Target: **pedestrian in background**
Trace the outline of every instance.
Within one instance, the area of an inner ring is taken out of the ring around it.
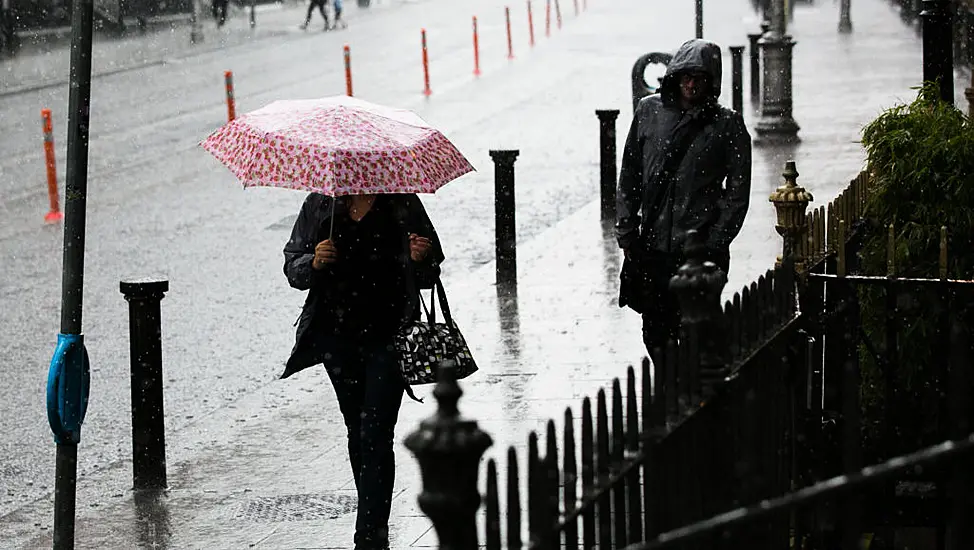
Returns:
[[[335,20],[334,25],[329,26],[329,20],[326,9],[327,0],[311,0],[309,6],[305,22],[299,28],[302,30],[306,30],[311,20],[315,8],[317,7],[321,13],[325,22],[324,31],[333,30],[339,28],[347,28],[347,24],[342,17],[343,9],[343,4],[342,0],[333,0],[333,5]]]
[[[627,306],[642,314],[644,344],[655,363],[660,359],[656,351],[680,336],[680,314],[678,301],[669,288],[669,280],[685,260],[684,248],[689,230],[697,230],[705,240],[709,259],[726,272],[729,268],[729,246],[741,229],[749,204],[751,172],[751,139],[740,114],[719,105],[722,73],[722,56],[720,47],[712,42],[696,39],[683,44],[669,63],[658,93],[642,99],[637,107],[625,145],[618,183],[616,237],[625,254],[620,285],[620,307]]]
[[[222,27],[226,23],[228,4],[229,0],[212,0],[212,13],[218,27]]]
[[[326,31],[330,30],[329,19],[326,10],[326,0],[310,0],[305,21],[299,28],[302,30],[306,30],[311,21],[315,8],[318,8],[324,20],[324,26],[323,30]]]
[[[348,450],[358,497],[354,542],[356,550],[383,550],[388,548],[388,525],[395,479],[394,430],[406,387],[393,338],[406,322],[420,318],[420,288],[432,288],[438,278],[443,255],[436,233],[418,196],[409,194],[363,195],[335,198],[313,193],[305,200],[284,250],[284,271],[291,287],[309,291],[297,328],[296,341],[282,379],[317,363],[323,363],[333,386],[347,430]]]

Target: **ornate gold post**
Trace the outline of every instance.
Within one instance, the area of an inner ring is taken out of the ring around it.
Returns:
[[[813,200],[814,196],[796,183],[798,175],[795,161],[788,161],[782,174],[785,180],[784,184],[776,189],[769,197],[769,201],[774,204],[777,214],[776,230],[783,239],[783,248],[782,255],[777,258],[776,267],[780,268],[783,264],[785,259],[790,257],[794,264],[796,272],[801,273],[805,270],[804,259],[801,255],[801,248],[798,244],[801,237],[807,229],[806,212],[808,204]]]

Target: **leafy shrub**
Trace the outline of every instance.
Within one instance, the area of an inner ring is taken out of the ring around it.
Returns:
[[[913,103],[891,107],[864,128],[862,137],[874,183],[866,209],[871,225],[866,230],[860,257],[860,269],[866,275],[885,275],[887,271],[887,225],[893,224],[895,235],[894,257],[897,275],[902,277],[939,278],[941,226],[946,226],[949,240],[948,273],[951,278],[969,278],[974,270],[974,122],[953,106],[940,101],[936,84],[929,83],[920,89]],[[900,452],[915,449],[920,442],[927,443],[937,439],[937,392],[934,367],[943,364],[937,321],[941,310],[935,288],[926,292],[914,291],[898,300],[893,315],[899,322],[895,386],[901,397],[893,407],[894,439]],[[880,365],[864,352],[863,371],[864,426],[868,440],[874,440],[882,423],[884,377]],[[862,288],[860,294],[862,305],[862,324],[865,335],[881,352],[885,347],[885,325],[887,310],[882,289]]]

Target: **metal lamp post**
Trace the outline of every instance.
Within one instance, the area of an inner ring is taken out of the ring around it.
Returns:
[[[763,87],[761,115],[755,129],[759,137],[758,141],[779,142],[789,142],[798,141],[799,126],[793,118],[792,53],[795,43],[786,31],[786,17],[784,0],[771,0],[772,13],[770,30],[759,41],[763,56]]]

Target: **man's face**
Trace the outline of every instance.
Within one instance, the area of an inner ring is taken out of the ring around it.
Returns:
[[[693,104],[699,103],[706,97],[710,90],[710,78],[706,73],[700,72],[689,72],[681,75],[680,82],[681,97],[686,103]]]

